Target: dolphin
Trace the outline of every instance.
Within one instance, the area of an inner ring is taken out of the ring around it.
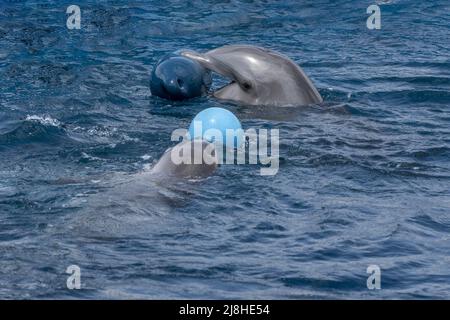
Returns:
[[[271,106],[294,105],[304,105],[321,103],[323,99],[311,81],[299,66],[286,56],[266,48],[248,45],[227,45],[210,51],[203,54],[188,50],[181,50],[181,55],[196,61],[206,68],[232,80],[232,82],[213,93],[214,97],[247,105],[267,105]]]
[[[149,174],[158,176],[164,180],[174,178],[184,178],[188,179],[205,178],[213,174],[217,167],[218,161],[215,150],[214,144],[199,139],[197,140],[187,140],[183,141],[171,148],[167,149],[151,170]]]
[[[164,217],[169,217],[175,208],[186,205],[197,191],[193,184],[202,179],[211,176],[216,170],[218,161],[213,144],[199,139],[193,141],[185,140],[166,150],[160,158],[152,168],[135,174],[116,174],[106,179],[96,186],[97,190],[101,186],[102,191],[95,194],[90,192],[74,197],[66,206],[74,209],[85,208],[82,212],[71,217],[65,225],[68,229],[62,228],[62,234],[75,234],[80,236],[109,239],[127,237],[139,234],[146,235],[153,228],[157,228]],[[202,155],[203,159],[199,165],[194,163],[196,153]],[[177,163],[177,155],[184,159],[184,163]],[[172,215],[170,219],[177,219]]]

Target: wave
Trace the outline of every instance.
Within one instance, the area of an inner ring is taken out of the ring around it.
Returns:
[[[61,123],[60,121],[49,116],[43,116],[31,115],[27,115],[25,121],[36,121],[40,123],[45,126],[48,126],[61,127]]]
[[[66,142],[73,142],[68,136],[64,127],[60,121],[49,116],[28,115],[24,120],[18,121],[13,121],[8,124],[8,127],[6,132],[0,134],[0,146],[11,146],[30,143],[46,143],[44,144],[59,142],[57,143]]]

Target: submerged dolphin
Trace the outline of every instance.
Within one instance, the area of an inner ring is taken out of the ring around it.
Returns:
[[[204,54],[191,51],[181,51],[181,55],[197,61],[206,68],[231,79],[230,83],[212,94],[217,98],[252,105],[303,105],[321,103],[323,99],[311,81],[299,66],[287,57],[274,51],[259,47],[247,45],[228,45],[209,51]]]
[[[88,208],[81,213],[73,216],[66,225],[71,233],[88,237],[104,237],[109,239],[117,237],[127,237],[138,234],[147,234],[151,228],[156,227],[154,218],[166,216],[173,212],[174,208],[185,205],[193,195],[197,192],[194,184],[198,179],[205,178],[212,175],[217,167],[217,157],[215,153],[214,144],[199,140],[193,141],[183,141],[171,148],[167,149],[151,170],[147,170],[134,174],[116,174],[101,182],[101,192],[94,194],[90,192],[74,197],[66,206],[73,208]],[[196,153],[202,155],[202,163],[198,164],[194,163]],[[177,163],[177,155],[184,159],[184,163]],[[63,234],[70,234],[64,228]],[[175,156],[171,156],[173,151]]]
[[[214,144],[201,140],[196,140],[192,141],[184,141],[171,148],[168,148],[151,170],[150,174],[159,176],[164,179],[169,178],[204,178],[209,176],[214,172],[217,167],[218,161],[215,151]]]

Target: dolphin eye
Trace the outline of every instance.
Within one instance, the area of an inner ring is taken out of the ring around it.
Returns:
[[[245,90],[249,90],[251,88],[251,84],[247,82],[244,82],[242,85]]]

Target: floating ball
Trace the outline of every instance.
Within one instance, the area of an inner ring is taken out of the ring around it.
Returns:
[[[174,100],[183,100],[201,96],[209,90],[212,80],[211,73],[197,62],[188,58],[181,56],[176,53],[172,53],[162,58],[153,69],[151,76],[150,87],[152,94],[165,99]]]
[[[204,110],[197,114],[190,124],[189,133],[191,139],[202,139],[212,143],[220,143],[227,148],[239,148],[242,144],[244,140],[244,133],[239,119],[231,112],[225,109],[216,107],[212,107]]]

